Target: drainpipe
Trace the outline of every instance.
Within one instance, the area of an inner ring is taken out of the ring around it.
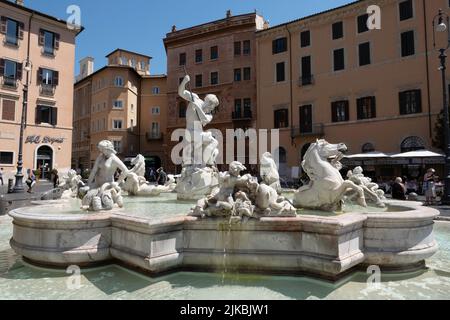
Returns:
[[[33,14],[32,12],[29,18],[28,30],[27,49],[27,61],[30,62],[30,52],[31,34],[31,30],[32,20],[34,16],[34,12]],[[25,114],[24,120],[25,118],[24,125],[25,130],[27,127],[27,118],[28,108],[28,104],[26,104],[24,110],[22,111],[26,113]],[[30,72],[26,72],[26,82],[28,86],[29,80]]]
[[[291,138],[291,146],[295,146],[294,140],[294,136],[293,132],[294,128],[293,115],[293,107],[294,103],[293,98],[293,79],[292,77],[293,73],[292,68],[293,70],[292,63],[292,36],[291,32],[288,27],[288,25],[286,25],[286,29],[289,35],[289,70],[290,88],[289,86],[290,94],[290,108]]]
[[[430,86],[430,76],[429,71],[430,73],[429,64],[428,42],[427,27],[428,25],[426,7],[426,2],[427,1],[423,0],[423,9],[424,7],[423,13],[424,25],[425,45],[425,49],[426,67],[427,89],[428,111],[429,132],[430,138],[433,138],[432,120],[431,115],[431,107]]]

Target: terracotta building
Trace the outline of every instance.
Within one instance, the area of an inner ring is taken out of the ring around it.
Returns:
[[[162,139],[157,139],[165,128],[165,112],[166,107],[165,92],[165,75],[157,76],[150,75],[150,63],[151,57],[121,49],[118,49],[107,55],[108,65],[94,72],[93,58],[86,58],[80,61],[80,73],[75,84],[74,111],[73,159],[72,167],[83,170],[91,168],[98,154],[97,145],[100,141],[106,139],[113,142],[119,157],[126,161],[140,153],[146,156],[150,166],[161,165],[164,152]]]
[[[449,2],[445,0],[362,0],[334,9],[256,32],[257,52],[258,128],[279,128],[281,144],[279,155],[282,174],[288,179],[298,177],[298,169],[305,151],[315,139],[324,138],[332,142],[345,142],[353,155],[373,151],[395,153],[423,149],[435,150],[432,143],[436,118],[443,107],[438,54],[433,48],[432,20],[440,8],[449,11]],[[419,177],[427,165],[413,165],[408,160],[396,161],[382,159],[366,163],[365,169],[374,175],[384,177],[392,177],[400,174]],[[368,5],[378,5],[381,10],[381,29],[368,29]],[[445,36],[436,40],[440,48],[446,45]],[[361,160],[350,165],[364,164]]]
[[[82,29],[68,28],[66,22],[37,11],[25,7],[22,0],[15,2],[0,0],[0,155],[0,167],[4,169],[4,179],[15,175],[18,156],[23,100],[23,87],[28,84],[28,93],[26,117],[26,128],[24,132],[23,165],[25,174],[27,169],[43,169],[45,177],[49,177],[48,173],[53,167],[64,173],[70,168],[72,143],[73,82],[75,49],[75,38]]]
[[[178,128],[185,128],[185,120],[186,102],[178,97],[178,87],[186,71],[191,77],[190,88],[202,97],[208,94],[214,94],[219,98],[220,104],[213,121],[206,129],[213,128],[222,131],[224,138],[226,129],[255,127],[257,115],[256,99],[256,58],[255,31],[260,30],[267,26],[261,16],[256,13],[245,14],[233,16],[229,10],[225,18],[185,29],[179,30],[174,26],[171,32],[166,35],[164,42],[167,53],[167,91],[168,113],[167,123],[168,129],[165,140],[170,150],[179,141],[171,142],[171,136],[173,131]],[[175,171],[175,165],[172,165],[168,170]],[[246,159],[240,159],[243,163]]]

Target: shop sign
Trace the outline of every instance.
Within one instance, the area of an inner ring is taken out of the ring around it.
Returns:
[[[39,135],[29,135],[31,136],[27,136],[25,143],[32,144],[42,144],[40,143],[47,144],[52,144],[52,145],[56,143],[61,144],[64,142],[65,138],[57,138],[46,136],[42,137]]]

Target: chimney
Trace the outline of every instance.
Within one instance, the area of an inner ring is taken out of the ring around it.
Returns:
[[[227,10],[226,14],[226,18],[230,18],[232,16],[231,11],[232,10]]]
[[[173,25],[172,28],[172,32],[176,32],[177,28],[176,30],[176,25]]]
[[[17,5],[24,6],[24,0],[15,0],[15,2]]]
[[[87,77],[93,73],[94,71],[94,58],[90,57],[86,57],[79,61],[80,70],[80,74],[77,77],[76,81],[79,81]]]

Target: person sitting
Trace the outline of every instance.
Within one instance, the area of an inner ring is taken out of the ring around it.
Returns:
[[[398,177],[395,181],[392,187],[392,198],[396,200],[406,200],[406,188],[403,182],[402,178]]]

